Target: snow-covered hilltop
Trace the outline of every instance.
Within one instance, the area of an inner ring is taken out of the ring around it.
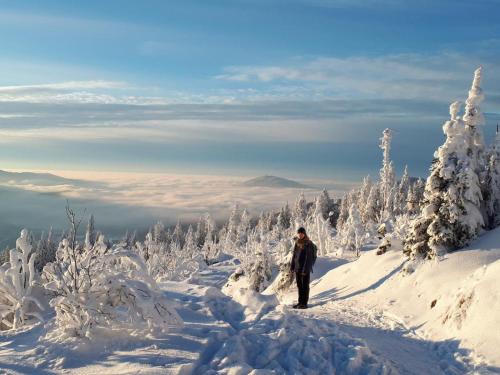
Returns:
[[[2,261],[0,273],[0,370],[17,374],[34,373],[263,374],[487,374],[500,372],[500,171],[500,134],[488,147],[482,134],[484,118],[479,107],[484,96],[481,87],[482,69],[476,70],[463,113],[460,102],[450,105],[450,119],[442,126],[446,139],[436,152],[427,180],[411,178],[407,167],[401,177],[396,175],[391,157],[392,131],[386,128],[380,140],[382,164],[378,180],[366,176],[358,187],[335,199],[324,189],[311,201],[301,192],[294,203],[253,217],[246,208],[234,203],[227,221],[219,226],[209,213],[193,224],[168,227],[158,221],[143,238],[130,231],[119,241],[110,242],[97,228],[93,216],[83,217],[67,206],[69,229],[58,238],[51,232],[35,239],[26,228]],[[290,308],[297,295],[290,267],[294,236],[299,225],[305,227],[311,240],[318,246],[318,257],[312,276],[310,307],[302,311]],[[250,182],[273,186],[303,188],[288,180],[268,176]]]

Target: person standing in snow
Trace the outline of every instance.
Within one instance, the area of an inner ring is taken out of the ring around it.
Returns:
[[[316,256],[316,246],[308,237],[304,228],[300,227],[297,232],[298,237],[295,243],[291,265],[291,271],[295,273],[298,290],[298,303],[292,306],[293,308],[306,309],[307,307],[309,296],[309,291],[310,275]]]

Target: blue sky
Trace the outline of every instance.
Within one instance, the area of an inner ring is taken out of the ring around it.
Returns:
[[[463,1],[260,0],[206,1],[0,1],[0,159],[2,168],[47,169],[107,169],[182,172],[207,172],[247,174],[276,173],[295,177],[308,176],[355,179],[379,169],[377,141],[383,127],[395,128],[394,159],[400,170],[406,162],[414,174],[424,175],[434,150],[442,141],[441,124],[446,120],[449,102],[465,100],[475,67],[484,65],[486,134],[490,136],[500,113],[500,2],[495,0]]]

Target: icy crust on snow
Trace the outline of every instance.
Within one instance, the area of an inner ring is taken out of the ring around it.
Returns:
[[[311,296],[320,301],[334,304],[338,301],[350,300],[364,304],[369,308],[377,309],[390,318],[398,317],[407,327],[415,330],[420,337],[430,340],[458,339],[460,347],[470,351],[477,364],[500,365],[500,301],[500,285],[499,281],[500,269],[500,228],[484,234],[467,249],[448,254],[438,261],[429,261],[416,264],[414,273],[408,274],[401,271],[406,261],[401,255],[401,248],[395,248],[381,256],[377,256],[374,251],[364,253],[359,260],[333,269],[320,279],[311,292]]]

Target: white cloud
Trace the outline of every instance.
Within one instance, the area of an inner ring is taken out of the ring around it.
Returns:
[[[358,57],[336,58],[331,57],[297,58],[273,66],[235,66],[226,68],[222,74],[216,77],[223,88],[204,93],[176,92],[156,97],[121,94],[134,88],[121,81],[105,80],[88,80],[9,86],[0,86],[0,100],[3,112],[0,116],[0,142],[51,140],[135,140],[162,142],[216,141],[295,141],[299,133],[304,141],[351,141],[361,136],[368,139],[383,126],[395,127],[439,125],[445,118],[449,102],[465,99],[474,68],[482,62],[484,69],[485,111],[497,112],[500,93],[500,67],[491,56],[481,58],[481,52],[473,58],[457,53],[442,53],[431,55],[405,54],[374,57]],[[233,81],[225,87],[226,80]]]
[[[350,98],[354,97],[375,98],[430,98],[442,100],[447,97],[451,101],[460,87],[465,88],[464,83],[470,81],[475,68],[481,64],[485,65],[485,74],[489,80],[496,82],[500,69],[496,62],[458,53],[443,52],[435,55],[403,54],[374,57],[352,57],[340,58],[332,57],[296,58],[281,65],[265,66],[232,66],[225,68],[223,73],[214,77],[219,80],[234,81],[246,84],[259,83],[287,85],[300,83],[305,93],[321,93],[323,97]],[[490,85],[497,90],[496,86]]]
[[[90,80],[88,81],[71,81],[55,83],[38,84],[28,85],[0,86],[0,93],[11,93],[22,92],[64,90],[98,89],[122,89],[128,86],[123,82],[99,80]]]

